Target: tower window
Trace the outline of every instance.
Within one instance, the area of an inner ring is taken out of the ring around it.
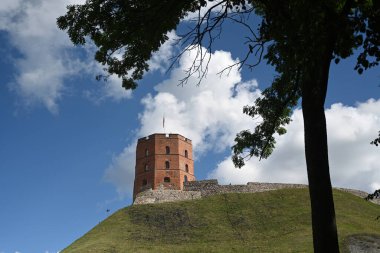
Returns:
[[[170,169],[170,162],[169,161],[165,161],[165,167],[166,169]]]
[[[184,182],[187,182],[188,180],[187,175],[185,175],[184,178]]]
[[[188,158],[188,152],[189,151],[185,150],[185,157]]]
[[[166,146],[166,154],[170,154],[170,147],[168,146]]]
[[[188,172],[189,172],[188,164],[186,164],[185,167],[185,171]]]
[[[166,183],[170,183],[170,177],[164,177],[164,182]]]
[[[146,171],[144,172],[149,171],[149,165],[147,164],[145,164],[145,168],[143,169]]]
[[[147,149],[145,149],[145,156],[148,156],[149,154],[149,150]]]
[[[142,184],[143,186],[147,185],[147,179],[143,179]]]

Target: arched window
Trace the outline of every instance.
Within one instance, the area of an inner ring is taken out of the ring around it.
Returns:
[[[185,150],[185,157],[188,158],[188,152],[189,151]]]
[[[188,180],[187,176],[185,174],[184,178],[184,182],[187,182]]]
[[[170,169],[170,162],[169,161],[165,161],[165,167],[166,169]]]
[[[147,179],[143,179],[142,184],[143,186],[147,185]]]
[[[147,149],[145,149],[145,156],[148,156],[149,154],[149,150]]]
[[[189,172],[188,164],[186,164],[185,167],[185,171],[188,172]]]
[[[144,172],[149,171],[149,165],[147,164],[145,164],[145,168],[143,169],[146,171]]]
[[[166,183],[170,183],[170,177],[164,177],[164,182]]]
[[[166,154],[170,154],[170,147],[168,146],[166,146]]]

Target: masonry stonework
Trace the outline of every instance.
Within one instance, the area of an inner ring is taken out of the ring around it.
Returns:
[[[153,134],[139,139],[136,148],[136,159],[135,176],[133,196],[135,200],[137,194],[148,189],[157,190],[160,186],[162,189],[173,190],[182,190],[184,182],[195,180],[194,171],[194,165],[192,151],[192,143],[190,139],[178,134]]]
[[[166,190],[162,188],[157,190],[152,190],[150,189],[137,194],[136,198],[133,204],[135,205],[142,204],[148,204],[168,202],[191,200],[197,199],[217,194],[234,193],[252,193],[270,191],[282,189],[297,188],[307,188],[308,186],[304,184],[295,184],[273,183],[266,183],[250,182],[245,185],[220,185],[216,179],[207,180],[193,181],[185,183],[183,190]],[[336,189],[347,192],[362,198],[366,197],[368,193],[359,190],[343,188],[334,188]],[[379,198],[378,200],[370,201],[376,204],[380,204]]]

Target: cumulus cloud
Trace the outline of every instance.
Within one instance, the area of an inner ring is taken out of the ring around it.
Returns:
[[[10,1],[6,0],[0,7],[0,30],[5,31],[8,35],[9,41],[14,48],[18,50],[20,56],[14,59],[14,63],[17,69],[17,73],[14,81],[10,84],[11,90],[15,91],[22,99],[26,106],[42,104],[52,113],[58,113],[58,102],[66,92],[65,79],[79,74],[88,73],[94,74],[101,73],[101,67],[96,64],[90,64],[94,60],[90,58],[81,59],[74,55],[74,49],[65,32],[59,30],[56,25],[56,18],[65,13],[67,5],[84,3],[84,0],[58,0],[54,1],[42,0],[20,0]],[[122,86],[120,80],[112,79],[109,85],[104,88],[102,96],[118,100],[122,98],[126,98],[130,96],[128,92],[117,88],[116,86]]]
[[[227,157],[217,165],[217,168],[210,172],[208,176],[210,178],[216,178],[223,184],[231,183],[236,184],[243,184],[254,181],[267,182],[283,182],[306,183],[306,166],[304,157],[302,114],[300,110],[296,110],[292,117],[292,123],[287,127],[288,133],[278,138],[276,148],[269,159],[258,161],[258,159],[254,157],[246,162],[246,165],[240,169],[235,168],[233,164],[230,156]]]
[[[163,44],[161,46],[158,51],[153,53],[151,58],[148,62],[150,71],[153,71],[158,70],[162,72],[168,71],[167,70],[172,62],[172,58],[176,56],[177,49],[177,43],[179,38],[175,32],[174,30],[167,33],[168,40]]]
[[[378,159],[380,150],[369,143],[377,132],[380,124],[380,100],[375,100],[371,99],[363,103],[359,103],[354,107],[341,104],[333,104],[326,112],[329,146],[329,151],[330,169],[333,185],[339,187],[355,188],[371,192],[380,187],[380,166]],[[250,181],[307,183],[306,165],[304,154],[304,141],[303,120],[301,110],[296,110],[292,115],[293,122],[289,125],[287,134],[278,138],[277,147],[270,158],[266,160],[259,161],[253,158],[246,163],[246,166],[241,169],[234,168],[230,156],[226,157],[214,170],[209,173],[208,177],[213,178],[217,178],[222,183],[245,183]]]
[[[17,9],[17,8],[20,4],[20,0],[3,0],[1,5],[0,6],[0,12],[7,11],[12,11],[16,9]]]
[[[83,92],[84,96],[95,104],[99,104],[107,100],[111,100],[117,102],[127,99],[132,97],[132,90],[127,90],[122,87],[122,83],[121,79],[114,75],[110,75],[104,83],[101,83],[101,88],[94,90],[86,90]],[[97,63],[93,63],[93,69],[98,73],[102,71]]]
[[[162,124],[163,117],[165,117],[165,133],[180,133],[193,140],[193,147],[196,156],[200,156],[207,152],[214,152],[223,151],[232,145],[234,137],[238,131],[248,128],[252,123],[252,119],[242,113],[242,106],[251,103],[260,95],[256,81],[242,82],[240,72],[235,68],[221,77],[218,73],[227,66],[234,64],[238,60],[233,60],[229,52],[217,51],[212,55],[207,76],[199,86],[197,86],[198,80],[197,76],[192,76],[184,86],[178,87],[178,83],[185,75],[184,71],[191,65],[196,53],[192,51],[182,57],[177,68],[173,69],[169,78],[155,86],[156,95],[149,94],[141,100],[145,110],[139,116],[141,125],[136,134],[140,137],[163,131]],[[123,152],[115,157],[105,174],[105,179],[115,184],[119,193],[129,193],[133,186],[135,158],[135,142],[126,148]]]
[[[132,194],[134,179],[135,155],[136,146],[137,142],[135,141],[124,149],[119,155],[113,157],[112,161],[108,168],[106,169],[104,177],[105,180],[115,185],[118,193],[120,197],[124,197],[126,195]]]

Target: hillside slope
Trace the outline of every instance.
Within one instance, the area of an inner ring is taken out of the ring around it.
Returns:
[[[218,195],[198,200],[181,202],[150,205],[130,206],[119,210],[60,253],[107,252],[111,253],[136,252],[312,252],[312,242],[309,197],[307,189],[284,189],[274,191],[258,193],[239,193]],[[380,206],[373,204],[351,194],[335,190],[334,193],[340,242],[343,250],[346,237],[353,234],[371,234],[380,235],[380,220],[375,220],[380,214]]]

